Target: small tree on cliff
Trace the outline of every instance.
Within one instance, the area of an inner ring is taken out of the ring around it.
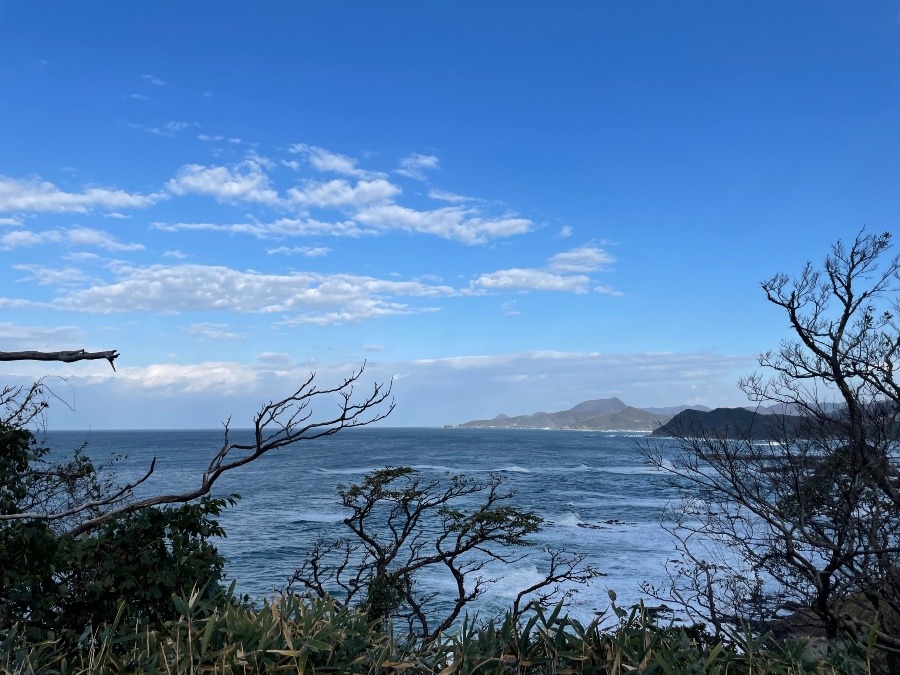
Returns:
[[[482,595],[497,579],[488,575],[486,567],[493,562],[509,564],[523,560],[531,543],[528,537],[540,530],[543,519],[510,503],[515,494],[503,488],[501,479],[494,475],[484,481],[454,474],[435,479],[424,479],[414,468],[390,467],[367,474],[359,484],[337,487],[342,505],[351,511],[344,523],[352,534],[352,538],[318,542],[294,574],[288,587],[301,587],[322,596],[334,597],[342,606],[363,608],[371,619],[405,625],[408,637],[430,642],[452,626],[467,605]],[[545,549],[545,573],[531,585],[518,591],[510,612],[517,619],[535,603],[543,607],[571,596],[577,586],[601,575],[595,568],[583,564],[585,556],[565,551]],[[426,593],[415,581],[427,570],[428,577],[445,577],[451,591]]]

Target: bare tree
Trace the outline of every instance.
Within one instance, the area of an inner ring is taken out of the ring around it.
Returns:
[[[0,514],[0,522],[28,519],[67,524],[59,529],[59,534],[76,536],[92,530],[122,514],[160,505],[190,502],[210,493],[220,475],[245,465],[272,451],[333,434],[343,429],[369,425],[385,418],[393,409],[390,385],[376,383],[365,394],[358,394],[356,388],[364,371],[364,365],[334,387],[318,388],[314,372],[290,395],[264,405],[254,418],[252,442],[239,444],[230,440],[230,420],[224,424],[224,438],[221,448],[213,455],[196,488],[183,492],[159,494],[141,499],[134,499],[134,489],[150,479],[155,469],[155,458],[140,479],[115,489],[75,491],[65,501],[38,498],[46,489],[47,479],[56,478],[57,483],[66,484],[64,470],[49,464],[33,467],[32,496],[21,503],[27,507]],[[52,394],[42,381],[30,387],[6,388],[0,393],[1,431],[11,432],[40,417],[48,404],[47,397]],[[331,413],[314,409],[315,404],[333,406]]]
[[[330,542],[320,540],[293,575],[288,586],[304,588],[322,596],[333,596],[344,606],[363,606],[371,618],[388,623],[395,620],[406,626],[409,636],[431,642],[450,627],[467,605],[483,594],[497,579],[486,575],[486,567],[490,562],[516,563],[525,557],[530,535],[540,530],[542,519],[509,503],[514,493],[502,489],[502,481],[497,475],[481,481],[458,475],[425,481],[414,469],[389,467],[367,474],[360,484],[337,487],[342,505],[352,511],[344,521],[354,537]],[[546,571],[541,579],[516,594],[511,612],[519,618],[533,603],[544,606],[572,595],[572,584],[586,583],[600,574],[593,567],[583,565],[584,556],[563,551],[546,549]],[[424,592],[416,584],[416,575],[427,569],[429,577],[444,575],[453,589],[451,593]]]
[[[883,650],[900,650],[900,458],[897,454],[900,406],[894,366],[900,341],[895,319],[900,259],[889,254],[891,234],[871,235],[862,231],[849,246],[836,242],[820,270],[808,262],[798,277],[778,274],[761,284],[768,300],[786,313],[794,337],[758,359],[764,371],[739,381],[750,400],[797,416],[780,418],[772,439],[761,444],[752,434],[714,435],[699,429],[681,429],[674,449],[645,444],[644,457],[660,470],[669,472],[685,490],[685,501],[670,510],[682,559],[670,567],[672,597],[719,629],[736,618],[755,618],[767,625],[786,609],[807,607],[817,625],[831,639],[843,631],[874,631]]]

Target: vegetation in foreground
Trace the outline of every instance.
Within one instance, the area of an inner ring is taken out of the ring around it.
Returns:
[[[478,622],[466,620],[460,630],[429,642],[398,640],[359,610],[342,609],[330,598],[289,595],[277,597],[258,610],[234,601],[216,605],[195,592],[188,596],[171,598],[178,614],[159,628],[129,633],[115,623],[84,632],[75,646],[50,638],[37,642],[29,641],[15,626],[4,634],[0,667],[4,673],[300,673],[591,673],[616,675],[633,672],[671,674],[797,674],[801,673],[848,674],[872,672],[867,653],[836,649],[815,657],[803,643],[786,643],[774,648],[750,633],[735,633],[725,640],[716,640],[699,628],[660,627],[638,608],[628,613],[614,607],[618,625],[605,631],[601,617],[585,625],[560,614],[561,605],[548,614],[537,608],[526,621],[516,621],[509,615],[501,621]]]

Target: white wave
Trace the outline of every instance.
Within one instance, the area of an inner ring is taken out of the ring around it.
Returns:
[[[291,524],[314,523],[342,523],[346,515],[345,513],[330,511],[317,511],[305,511],[299,512],[295,511],[290,514],[290,520]]]
[[[357,468],[355,467],[351,468],[333,469],[318,468],[314,469],[314,473],[325,475],[360,475],[373,472],[385,468],[382,466],[378,466],[376,467]]]
[[[463,470],[449,467],[442,465],[417,464],[410,468],[421,471],[431,471],[435,472],[457,474],[467,470]]]
[[[510,466],[503,467],[496,469],[497,472],[518,473],[532,473],[531,469],[527,469],[517,465],[508,465]]]
[[[548,520],[551,520],[554,526],[563,527],[577,527],[582,524],[584,524],[584,522],[577,513],[569,512],[560,517],[556,517]]]

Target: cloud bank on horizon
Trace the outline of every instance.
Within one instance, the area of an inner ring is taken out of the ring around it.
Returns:
[[[338,7],[226,6],[214,20],[166,0],[151,10],[58,7],[45,16],[34,6],[7,7],[0,35],[0,74],[8,84],[0,121],[0,350],[118,349],[122,354],[116,374],[98,364],[0,363],[4,383],[48,375],[65,377],[60,396],[73,406],[50,421],[58,427],[210,427],[233,413],[248,423],[254,409],[315,369],[323,379],[343,377],[364,362],[372,378],[393,381],[398,404],[391,423],[436,425],[487,416],[565,409],[585,399],[618,396],[632,405],[741,405],[735,379],[753,369],[755,355],[784,337],[784,325],[758,292],[758,280],[823,256],[828,243],[867,225],[890,230],[897,208],[899,92],[891,84],[900,49],[896,17],[878,2],[849,18],[834,8],[726,8],[686,2],[681,8],[571,7],[548,13],[541,3],[525,1],[515,13],[473,5],[452,11],[439,3],[414,14],[393,3],[342,17]]]

